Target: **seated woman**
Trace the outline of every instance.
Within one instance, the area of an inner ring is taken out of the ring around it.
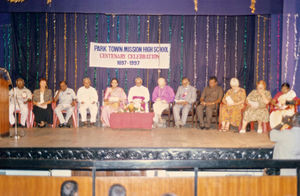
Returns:
[[[270,118],[270,125],[272,129],[277,126],[281,123],[283,118],[293,116],[295,113],[295,104],[294,102],[297,98],[295,91],[294,91],[290,89],[290,85],[287,83],[283,83],[281,86],[281,91],[277,93],[273,99],[272,99],[271,103],[273,107],[271,111]]]
[[[120,111],[124,106],[126,102],[126,95],[123,89],[119,87],[118,86],[118,80],[115,78],[113,78],[110,83],[111,87],[109,87],[105,90],[104,101],[104,106],[102,106],[101,120],[103,125],[103,127],[110,127],[109,118],[110,120],[110,115],[111,113]]]
[[[51,103],[52,105],[52,91],[49,89],[48,88],[46,79],[42,78],[39,83],[40,87],[40,89],[38,89],[34,90],[33,95],[33,112],[35,116],[35,123],[36,121],[38,127],[42,128],[46,126],[48,124],[52,124],[53,118],[53,113]]]
[[[262,123],[265,122],[269,122],[269,112],[266,106],[270,102],[272,98],[270,92],[266,90],[266,83],[262,80],[257,83],[257,85],[256,90],[253,90],[248,96],[246,101],[247,105],[247,107],[244,113],[242,128],[239,133],[245,133],[246,131],[246,127],[249,122],[257,121],[258,123],[258,128],[257,133],[262,133]]]
[[[220,117],[221,127],[220,131],[228,131],[230,127],[230,125],[237,127],[239,127],[242,119],[242,115],[241,112],[244,106],[245,101],[246,97],[246,92],[244,89],[239,87],[239,82],[237,78],[232,78],[230,82],[231,89],[229,89],[225,95],[222,100],[222,103],[220,109]]]

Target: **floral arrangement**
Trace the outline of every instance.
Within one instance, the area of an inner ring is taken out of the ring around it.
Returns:
[[[138,102],[132,102],[134,103],[130,103],[126,105],[125,105],[121,111],[122,112],[128,112],[133,113],[137,112],[141,113],[145,112],[144,106],[143,108],[142,105]]]

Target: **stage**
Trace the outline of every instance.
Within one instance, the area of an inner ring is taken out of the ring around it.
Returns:
[[[0,158],[7,159],[56,159],[89,160],[191,160],[210,160],[227,159],[231,160],[240,159],[268,159],[272,158],[272,150],[273,144],[269,139],[267,134],[258,134],[254,132],[249,132],[245,134],[240,134],[236,132],[219,132],[216,130],[201,130],[193,128],[184,128],[180,129],[172,128],[163,128],[148,130],[115,130],[108,128],[96,127],[98,128],[79,128],[75,129],[62,128],[24,129],[25,136],[17,140],[7,137],[0,138]]]

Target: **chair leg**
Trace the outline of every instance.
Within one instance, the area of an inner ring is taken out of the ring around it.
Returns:
[[[253,131],[254,129],[254,122],[250,122],[250,131]]]

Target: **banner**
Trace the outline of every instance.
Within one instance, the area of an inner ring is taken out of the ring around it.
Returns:
[[[169,69],[170,65],[170,44],[146,43],[98,43],[90,42],[89,67],[116,68],[125,68],[162,69]]]

